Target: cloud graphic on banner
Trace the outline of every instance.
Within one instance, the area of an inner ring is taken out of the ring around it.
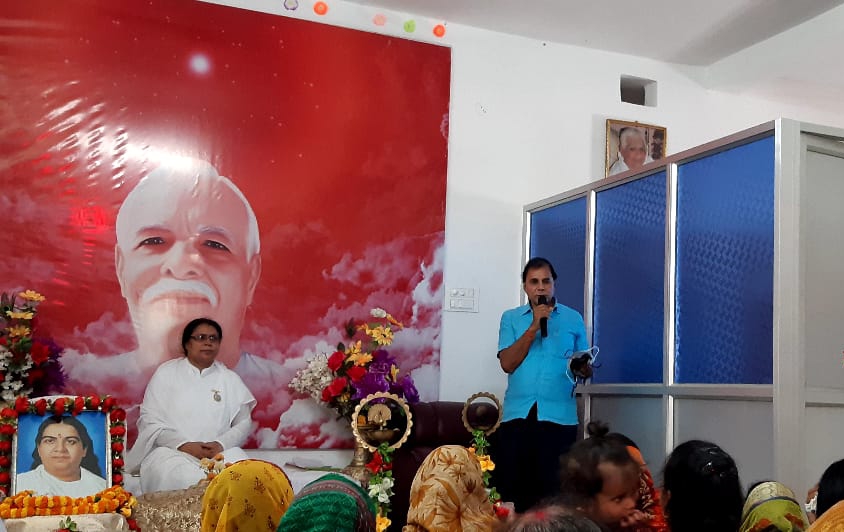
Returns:
[[[397,279],[401,279],[419,268],[419,257],[411,253],[419,239],[402,237],[376,244],[368,245],[364,253],[355,257],[349,251],[343,255],[339,262],[322,273],[325,278],[344,282],[376,290],[393,286]]]
[[[297,399],[285,413],[280,418],[279,428],[274,430],[266,428],[258,431],[257,438],[258,447],[263,448],[290,447],[314,447],[329,448],[341,445],[349,446],[351,442],[348,422],[342,419],[338,420],[332,411],[319,405],[310,399]]]
[[[319,322],[327,327],[323,332],[310,335],[295,343],[295,350],[289,350],[285,365],[292,371],[305,366],[307,360],[316,353],[331,353],[335,348],[324,339],[331,338],[343,339],[343,332],[336,324],[346,322],[350,316],[368,316],[370,309],[377,307],[389,309],[399,320],[404,318],[392,309],[412,308],[413,312],[406,321],[407,328],[396,332],[390,351],[396,358],[402,371],[411,373],[422,401],[437,400],[439,393],[440,322],[443,295],[442,276],[444,245],[441,238],[432,253],[434,259],[430,265],[415,263],[407,258],[388,261],[388,269],[411,277],[412,281],[405,287],[396,291],[382,285],[368,295],[365,301],[349,303],[341,308],[336,303],[327,308]],[[278,410],[280,422],[275,430],[261,429],[258,434],[258,444],[262,447],[282,447],[307,443],[310,447],[317,441],[323,448],[351,441],[347,423],[332,421],[334,412],[310,399],[295,399],[290,402],[293,392],[286,388],[269,390],[264,416]],[[385,250],[402,249],[403,242],[387,242],[377,246],[379,253],[356,258],[347,253],[330,270],[335,277],[347,280],[373,277],[375,270],[383,268],[385,264],[377,258],[390,255]],[[339,422],[344,431],[335,432]]]

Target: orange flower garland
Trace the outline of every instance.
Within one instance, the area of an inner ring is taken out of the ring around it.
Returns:
[[[44,399],[31,400],[25,397],[18,397],[13,406],[0,409],[0,491],[4,495],[9,495],[11,480],[11,465],[12,439],[17,430],[18,416],[22,414],[35,414],[42,416],[49,412],[58,415],[70,414],[75,416],[84,411],[101,411],[109,415],[109,438],[111,454],[112,476],[112,485],[116,487],[122,486],[124,462],[123,458],[126,414],[124,410],[117,407],[116,400],[110,396],[79,396],[75,397],[59,397],[55,399]],[[51,499],[70,499],[67,497],[47,497]],[[100,512],[77,512],[81,513],[102,513]]]
[[[119,486],[113,486],[95,495],[77,498],[73,498],[65,496],[36,496],[30,491],[25,491],[11,497],[6,498],[0,505],[0,518],[5,519],[23,518],[35,516],[45,516],[118,513],[126,517],[130,530],[140,531],[136,521],[131,518],[133,508],[137,502],[134,496]]]

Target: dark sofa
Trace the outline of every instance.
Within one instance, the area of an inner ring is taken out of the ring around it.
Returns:
[[[406,443],[393,454],[393,474],[395,481],[390,516],[392,523],[388,531],[397,532],[405,525],[409,504],[410,488],[418,468],[430,452],[442,445],[454,444],[468,446],[472,443],[472,436],[463,425],[462,414],[464,403],[460,402],[438,401],[434,402],[422,402],[410,405],[413,424],[411,435]],[[493,426],[498,417],[498,409],[491,403],[475,402],[469,408],[467,416],[473,425]]]

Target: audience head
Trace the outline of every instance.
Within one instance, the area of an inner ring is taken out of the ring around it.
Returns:
[[[819,482],[818,486],[816,516],[819,517],[826,511],[838,502],[844,500],[844,460],[840,460],[830,465],[824,472]]]
[[[332,473],[323,476],[305,486],[296,497],[288,510],[284,515],[278,528],[278,532],[370,532],[375,530],[375,518],[376,508],[374,503],[358,483],[344,476]]]
[[[754,532],[763,530],[767,532],[803,532],[808,528],[808,524],[803,514],[803,510],[790,489],[780,483],[772,481],[766,481],[757,484],[750,489],[742,511],[742,521],[738,532]]]
[[[428,455],[418,469],[411,486],[410,495],[410,506],[407,517],[407,525],[402,529],[406,532],[445,532],[453,530],[490,530],[496,521],[491,504],[483,484],[483,474],[478,459],[463,446],[455,445],[445,445],[437,448]]]
[[[742,507],[744,499],[737,467],[731,456],[714,443],[698,440],[691,440],[676,447],[669,457],[663,471],[664,504],[667,521],[672,530],[688,532],[719,530],[736,530],[740,523]]]
[[[844,530],[844,501],[839,501],[820,516],[814,521],[809,529],[813,532],[839,532]]]
[[[244,460],[231,465],[226,468],[210,482],[203,496],[201,522],[201,532],[237,532],[275,530],[293,498],[293,490],[287,475],[277,466],[268,462],[257,460]]]
[[[564,502],[570,506],[576,508],[598,523],[612,527],[617,526],[635,512],[639,486],[639,467],[628,452],[627,447],[616,439],[607,437],[608,429],[606,425],[596,422],[590,422],[587,427],[588,438],[574,444],[568,453],[562,458],[561,471],[561,491]]]
[[[614,439],[626,446],[628,452],[639,468],[639,486],[636,504],[636,509],[642,512],[640,524],[652,530],[666,530],[667,527],[662,507],[660,494],[656,487],[651,473],[640,450],[635,442],[624,434],[615,432],[607,435],[608,439]]]
[[[523,514],[517,516],[512,520],[503,524],[496,532],[601,532],[601,527],[588,518],[576,513],[561,505],[547,505],[539,508],[535,508]]]

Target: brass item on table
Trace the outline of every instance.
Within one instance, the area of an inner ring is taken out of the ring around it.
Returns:
[[[363,399],[355,409],[352,421],[352,429],[356,439],[371,452],[375,452],[381,443],[389,443],[389,448],[396,449],[405,443],[411,434],[412,424],[412,414],[407,403],[397,395],[384,392],[376,392]],[[394,412],[401,412],[402,416],[393,416]],[[365,423],[360,422],[365,419]],[[361,414],[365,411],[366,415]]]
[[[396,449],[406,442],[411,433],[412,425],[412,416],[408,404],[397,395],[384,392],[377,392],[364,398],[356,407],[352,416],[351,425],[356,442],[355,451],[352,462],[342,472],[358,480],[366,487],[371,472],[365,467],[371,458],[371,453],[376,452],[381,443],[388,443],[391,449]],[[403,414],[396,417],[395,412],[399,412]]]

